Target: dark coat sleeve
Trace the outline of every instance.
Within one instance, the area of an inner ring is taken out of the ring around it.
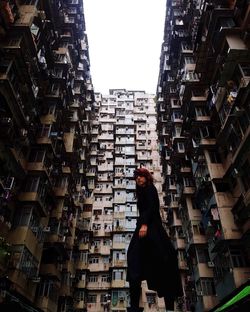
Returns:
[[[143,197],[143,201],[142,199],[143,205],[142,203],[143,208],[140,214],[140,218],[141,224],[146,224],[146,225],[150,224],[150,223],[154,217],[154,213],[155,215],[157,213],[157,209],[159,209],[159,205],[158,203],[159,199],[158,198],[158,194],[156,188],[153,186],[151,186],[144,192]]]

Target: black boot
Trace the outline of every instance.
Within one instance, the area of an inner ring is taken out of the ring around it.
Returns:
[[[128,307],[127,310],[127,312],[143,312],[144,310],[144,308],[142,307],[136,308],[138,307]]]

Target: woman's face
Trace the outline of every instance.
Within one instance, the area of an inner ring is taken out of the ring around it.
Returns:
[[[146,185],[146,178],[143,176],[138,175],[136,178],[136,183],[137,185],[142,187]]]

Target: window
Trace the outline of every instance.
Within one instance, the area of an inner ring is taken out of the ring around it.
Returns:
[[[110,275],[109,274],[105,274],[101,276],[101,281],[104,282],[110,282]]]
[[[20,271],[21,271],[26,274],[27,277],[35,277],[37,276],[38,268],[38,262],[26,247],[22,245],[18,245],[20,246],[13,246],[13,250],[12,257],[15,261],[17,258],[17,264],[16,262],[15,267],[18,267]]]
[[[28,177],[25,184],[24,189],[25,192],[37,192],[39,186],[40,178],[38,177]]]
[[[49,137],[51,131],[51,127],[53,126],[50,125],[44,125],[40,127],[38,132],[38,136],[41,137]]]
[[[178,141],[177,146],[179,152],[184,152],[185,150],[185,148],[184,143],[180,142],[179,143]]]
[[[209,130],[209,128],[207,127],[203,127],[199,129],[201,139],[202,138],[206,138],[210,137]]]
[[[84,294],[84,291],[82,290],[77,290],[75,294],[76,300],[83,301],[84,301],[84,296],[85,298]]]
[[[45,151],[43,150],[31,150],[29,157],[29,162],[43,162],[45,157]]]
[[[50,280],[46,280],[39,283],[38,290],[38,295],[42,297],[50,297],[52,300],[57,301],[57,292],[55,286],[53,285],[53,281]]]
[[[185,64],[194,64],[195,62],[194,63],[194,58],[192,57],[185,57]]]
[[[222,163],[222,161],[221,157],[219,153],[215,151],[211,151],[210,153],[209,151],[209,155],[211,163]]]
[[[156,302],[156,295],[153,293],[147,293],[146,295],[147,303],[150,304],[155,304]]]
[[[242,267],[246,267],[247,265],[245,260],[245,256],[242,250],[238,249],[231,249],[230,251],[232,266],[236,268]]]
[[[98,281],[98,275],[89,275],[88,278],[88,282],[95,283],[99,282]]]
[[[183,180],[184,186],[187,187],[194,187],[194,185],[195,185],[193,180],[190,178],[184,177]]]
[[[87,302],[90,303],[96,303],[97,301],[97,295],[95,294],[88,294],[87,298]]]
[[[203,293],[203,295],[208,296],[215,295],[216,293],[213,279],[208,278],[204,278],[203,280],[203,277],[200,281],[201,285],[201,289]]]
[[[86,252],[80,252],[79,256],[79,260],[85,263],[87,263],[88,255]]]
[[[198,263],[207,263],[209,260],[209,255],[207,249],[201,249],[197,248],[197,259]]]
[[[197,117],[206,116],[208,115],[206,109],[203,107],[196,107],[195,109],[196,115]]]
[[[26,207],[22,209],[21,214],[20,212],[15,216],[14,221],[14,226],[28,226],[28,225],[30,222],[31,217],[32,213],[32,207]]]
[[[89,260],[89,264],[95,264],[99,263],[99,258],[97,257],[91,257]]]
[[[113,280],[123,280],[124,274],[123,270],[114,270],[113,273]]]

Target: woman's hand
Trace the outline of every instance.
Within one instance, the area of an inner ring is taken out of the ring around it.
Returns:
[[[139,231],[139,237],[142,238],[146,236],[147,235],[147,231],[148,227],[146,224],[142,224],[144,225],[141,225],[141,227]]]

